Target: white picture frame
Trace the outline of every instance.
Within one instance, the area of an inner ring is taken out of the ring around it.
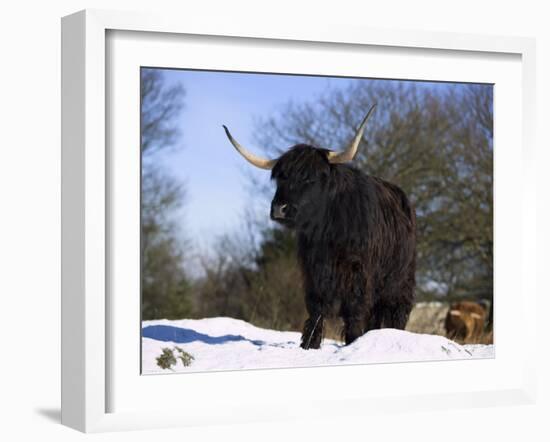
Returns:
[[[63,18],[62,25],[62,326],[62,423],[85,432],[206,424],[210,422],[242,422],[325,415],[328,408],[332,417],[336,408],[343,414],[362,414],[382,410],[390,412],[411,409],[436,409],[476,405],[483,406],[516,403],[532,403],[535,394],[534,359],[534,339],[525,339],[525,350],[521,354],[521,374],[502,387],[449,393],[444,391],[398,397],[394,394],[377,398],[375,402],[367,396],[333,395],[327,399],[311,398],[306,408],[302,402],[282,408],[275,403],[271,408],[254,400],[255,391],[237,400],[234,407],[242,412],[223,411],[214,398],[194,410],[182,409],[163,410],[153,406],[150,410],[128,411],[111,411],[109,405],[109,393],[113,387],[108,374],[112,356],[108,340],[108,327],[112,319],[107,295],[108,279],[107,257],[110,231],[107,227],[112,200],[109,194],[106,121],[108,117],[106,72],[107,56],[106,34],[110,31],[132,31],[168,34],[232,37],[294,42],[335,43],[342,45],[365,45],[406,50],[419,48],[442,51],[469,51],[482,58],[486,54],[511,54],[521,57],[521,150],[523,185],[520,191],[522,204],[520,240],[521,290],[520,303],[523,309],[535,306],[534,266],[526,264],[526,254],[535,250],[535,199],[528,189],[534,187],[533,160],[534,146],[535,48],[533,39],[392,30],[378,30],[337,26],[320,28],[286,24],[218,22],[134,13],[87,10]],[[535,324],[522,318],[523,338],[534,336]],[[338,407],[322,407],[329,400],[339,400]],[[176,382],[176,378],[168,376],[162,383]],[[300,369],[295,376],[304,376],[304,371],[317,369]],[[264,382],[269,371],[263,373]]]

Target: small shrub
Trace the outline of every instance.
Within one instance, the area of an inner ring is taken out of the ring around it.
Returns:
[[[175,356],[174,358],[173,350],[172,350],[168,348],[163,348],[162,350],[162,354],[158,357],[156,358],[158,366],[164,369],[169,369],[174,365],[177,363]]]
[[[190,354],[179,347],[176,347],[176,349],[179,353],[178,357],[182,362],[182,364],[186,367],[190,365],[195,358]]]

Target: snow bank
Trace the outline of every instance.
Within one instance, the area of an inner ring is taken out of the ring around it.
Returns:
[[[209,318],[198,320],[166,320],[144,321],[142,327],[142,374],[264,368],[305,367],[325,365],[358,364],[388,362],[425,361],[482,358],[494,358],[494,347],[490,345],[460,345],[441,336],[420,334],[394,329],[372,330],[348,346],[336,341],[324,339],[320,350],[307,350],[300,349],[300,332],[284,332],[259,328],[244,321],[228,318]],[[165,348],[173,350],[177,363],[168,369],[163,369],[156,363]],[[184,366],[178,349],[182,350],[194,358],[188,366]]]

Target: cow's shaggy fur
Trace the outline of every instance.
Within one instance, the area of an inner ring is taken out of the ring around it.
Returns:
[[[323,333],[323,318],[340,315],[344,322],[343,336],[347,345],[369,330],[383,327],[404,329],[413,304],[415,286],[416,226],[415,211],[402,190],[395,185],[364,173],[350,165],[330,163],[327,158],[328,150],[298,144],[281,156],[272,170],[272,177],[278,186],[272,202],[272,218],[284,225],[297,231],[298,257],[303,276],[307,312],[309,316],[304,325],[301,346],[306,349],[320,347]],[[286,210],[282,218],[280,208],[284,205]]]
[[[487,312],[485,307],[476,302],[470,301],[459,301],[451,304],[445,320],[445,326],[447,337],[464,342],[477,342],[482,335],[485,328],[485,324],[487,317]]]

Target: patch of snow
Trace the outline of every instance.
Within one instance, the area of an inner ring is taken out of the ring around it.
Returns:
[[[494,358],[494,345],[460,345],[442,336],[412,333],[407,331],[392,329],[371,330],[348,346],[334,340],[324,339],[319,350],[304,350],[299,347],[301,334],[297,332],[285,332],[259,328],[244,321],[230,318],[219,317],[196,320],[164,320],[144,321],[142,325],[142,374],[178,372],[188,372],[267,368],[305,367],[331,365],[464,359]],[[184,350],[195,358],[189,366],[184,366],[180,358],[170,369],[162,369],[157,363],[157,358],[161,355],[164,348]]]

